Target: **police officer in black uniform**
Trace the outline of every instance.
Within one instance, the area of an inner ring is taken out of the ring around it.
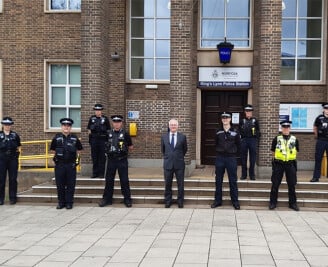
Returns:
[[[252,116],[253,106],[248,104],[244,107],[245,117],[240,121],[239,126],[240,133],[241,137],[241,159],[242,171],[241,180],[245,180],[247,177],[247,159],[249,153],[249,176],[251,180],[255,180],[255,171],[256,153],[258,140],[260,136],[259,122],[256,118]]]
[[[0,205],[4,205],[5,192],[6,176],[8,171],[9,177],[9,196],[10,204],[16,204],[17,200],[17,184],[18,164],[19,150],[21,146],[20,138],[18,134],[10,129],[14,123],[11,117],[4,117],[1,123],[3,127],[2,131],[0,131]]]
[[[325,151],[326,151],[326,155],[328,155],[328,103],[323,103],[325,104],[322,104],[323,109],[323,113],[316,118],[314,122],[313,131],[317,140],[316,142],[315,153],[315,165],[313,174],[313,178],[309,181],[312,182],[318,182],[321,176],[321,165],[323,156]]]
[[[107,134],[110,129],[110,125],[108,117],[107,117],[102,114],[103,106],[100,104],[95,104],[94,108],[95,112],[95,115],[91,116],[89,120],[87,128],[89,133],[89,141],[91,148],[91,153],[93,165],[93,169],[92,178],[100,177],[104,177],[105,167],[105,145],[107,138]]]
[[[61,209],[65,207],[68,209],[72,209],[74,200],[74,195],[76,180],[76,169],[78,154],[83,148],[81,143],[77,136],[71,133],[72,123],[73,125],[73,120],[69,118],[63,118],[60,120],[62,131],[62,133],[56,134],[51,143],[50,150],[55,152],[54,160],[55,164],[55,177],[57,189],[58,201],[57,209]]]
[[[121,187],[121,191],[124,197],[124,203],[126,207],[131,207],[132,203],[129,183],[128,172],[128,161],[127,159],[129,150],[133,150],[133,146],[131,136],[122,128],[122,124],[123,118],[121,115],[115,115],[111,117],[113,127],[108,134],[108,138],[106,146],[107,163],[106,176],[105,175],[106,182],[102,200],[99,204],[100,208],[108,205],[112,205],[112,201],[114,186],[115,175],[117,170],[119,175]]]
[[[223,112],[221,115],[222,125],[223,127],[216,132],[216,160],[215,164],[216,176],[216,184],[215,199],[210,208],[215,208],[222,205],[222,186],[225,170],[227,170],[229,182],[230,190],[230,195],[232,204],[235,210],[239,210],[240,206],[238,198],[237,175],[237,157],[240,151],[240,134],[236,130],[231,127],[231,113]]]

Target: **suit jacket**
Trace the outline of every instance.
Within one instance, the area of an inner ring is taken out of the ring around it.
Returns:
[[[169,132],[162,135],[161,142],[161,151],[163,155],[164,160],[163,165],[164,169],[184,169],[185,167],[184,157],[187,151],[187,140],[185,135],[179,132],[177,132],[176,140],[176,144],[174,149],[171,148],[170,143],[170,132]]]

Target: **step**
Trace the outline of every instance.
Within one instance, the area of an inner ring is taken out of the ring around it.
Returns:
[[[57,194],[22,194],[18,196],[18,202],[31,203],[39,202],[46,203],[57,203]],[[327,208],[328,208],[328,199],[298,199],[298,203],[299,207]],[[255,198],[245,197],[239,197],[239,201],[241,206],[260,206],[264,207],[268,206],[269,202],[268,198],[260,197]],[[136,195],[132,197],[133,204],[154,204],[163,205],[163,197],[157,196],[138,196]],[[195,197],[185,196],[185,205],[210,205],[213,201],[213,197]],[[96,204],[100,202],[101,196],[92,195],[86,194],[75,194],[74,199],[75,203],[92,203]],[[278,207],[288,207],[288,198],[278,198]],[[123,197],[120,195],[113,195],[113,202],[114,204],[123,202]],[[223,205],[231,205],[230,197],[224,195],[223,200]]]
[[[164,195],[164,187],[160,187],[150,186],[146,187],[140,186],[132,186],[130,187],[132,195]],[[270,188],[247,188],[239,187],[239,196],[260,197],[268,197],[270,194]],[[197,187],[185,187],[185,196],[213,196],[214,194],[215,188]],[[318,190],[300,189],[296,189],[298,199],[299,198],[324,198],[328,195],[328,191],[324,190]],[[100,186],[76,186],[75,191],[76,194],[89,194],[102,195],[104,190],[104,186]],[[56,193],[56,186],[51,184],[44,184],[42,185],[37,185],[32,187],[33,193]],[[288,190],[283,188],[279,189],[279,196],[286,197],[288,196]],[[114,193],[119,194],[121,190],[119,185],[115,185],[114,189]],[[223,187],[223,195],[229,195],[229,187]],[[177,192],[177,188],[173,186],[172,191],[176,194]]]

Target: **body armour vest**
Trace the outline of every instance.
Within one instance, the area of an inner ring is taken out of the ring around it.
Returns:
[[[117,157],[123,156],[127,156],[128,152],[128,147],[126,142],[125,137],[126,132],[122,129],[118,131],[114,131],[113,129],[109,131],[108,137],[108,141],[106,146],[107,150],[107,153],[111,156],[119,156]]]
[[[235,156],[237,154],[238,150],[236,143],[236,139],[238,138],[238,133],[235,131],[230,129],[230,130],[226,132],[223,130],[221,130],[217,131],[216,135],[217,141],[216,151],[218,154],[225,155]]]
[[[320,115],[318,119],[320,120],[320,125],[318,127],[318,135],[319,139],[321,137],[328,138],[328,118],[323,115]]]
[[[248,119],[244,118],[241,125],[240,129],[240,133],[242,137],[257,137],[258,133],[257,134],[256,123],[256,119],[254,118]]]
[[[76,145],[77,141],[77,137],[74,135],[69,135],[66,137],[62,134],[57,134],[55,138],[56,138],[56,147],[55,152],[57,160],[70,161],[75,162],[77,155],[77,149]]]
[[[277,143],[275,151],[275,159],[283,161],[287,161],[296,160],[297,151],[296,148],[296,137],[291,135],[288,139],[286,139],[282,136],[284,135],[281,135],[277,136]]]
[[[91,119],[90,129],[92,133],[99,133],[106,134],[107,130],[105,123],[106,122],[106,118],[103,116],[99,117],[95,116],[92,116]]]
[[[2,152],[11,151],[16,152],[18,145],[17,137],[17,133],[12,131],[7,136],[2,130],[0,133],[0,151]]]

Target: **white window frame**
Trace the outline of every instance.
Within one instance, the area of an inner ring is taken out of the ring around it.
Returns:
[[[44,0],[44,8],[46,13],[81,13],[81,9],[78,10],[68,9],[68,4],[70,0],[65,0],[67,4],[66,7],[66,9],[51,9],[51,0]],[[82,6],[82,0],[80,0],[81,4]]]
[[[325,67],[326,63],[324,55],[324,51],[326,51],[326,45],[327,45],[325,41],[327,37],[327,32],[326,34],[327,29],[326,6],[326,0],[322,0],[322,14],[321,18],[322,22],[321,35],[321,49],[320,54],[321,52],[320,63],[321,61],[320,67],[320,80],[296,80],[298,79],[290,80],[280,80],[280,84],[284,85],[291,84],[315,84],[319,85],[321,84],[325,84],[326,77],[325,74]],[[294,59],[296,64],[294,73],[296,77],[294,78],[297,78],[297,63],[296,63],[299,58],[297,54],[297,49],[295,57],[284,58],[287,59]],[[295,40],[296,44],[301,40],[297,37],[299,24],[297,22],[296,27],[296,36]],[[297,13],[296,20],[297,21],[298,21],[303,18],[312,18],[310,17],[299,17]],[[302,38],[300,39],[311,40],[312,38]],[[290,40],[287,38],[283,39],[282,37],[281,42],[284,40]],[[284,7],[284,3],[283,2],[282,7],[283,8]],[[283,59],[282,55],[281,57],[281,61]],[[318,38],[313,38],[314,39],[318,40],[316,39]],[[307,58],[311,58],[309,57],[304,57]],[[290,38],[293,39],[294,41],[294,38]]]
[[[0,13],[4,12],[3,11],[3,0],[0,0]]]
[[[132,40],[131,33],[132,35],[131,24],[132,19],[131,8],[132,4],[131,1],[133,0],[129,0],[129,4],[128,9],[129,13],[128,28],[129,29],[128,34],[129,46],[128,61],[129,63],[127,67],[127,82],[142,83],[155,83],[153,82],[160,83],[169,83],[170,81],[170,77],[167,79],[156,79],[155,74],[156,76],[156,67],[155,60],[159,58],[163,59],[167,59],[169,60],[169,64],[168,68],[170,69],[171,53],[168,57],[156,57],[156,55],[150,59],[154,59],[154,67],[153,69],[154,79],[136,79],[131,77],[132,59]],[[156,38],[156,34],[154,34],[154,36],[152,40],[154,41],[154,46],[155,46],[155,41],[158,40],[169,40],[170,42],[171,36],[168,39],[164,38]],[[154,21],[159,18],[155,16],[150,18],[154,20]],[[149,19],[149,17],[144,17],[144,19]],[[170,71],[169,69],[169,77],[170,75]],[[145,57],[139,57],[142,58],[147,58]],[[156,8],[156,3],[155,5],[155,10]],[[170,9],[170,6],[167,7]],[[155,51],[155,47],[154,47],[154,51]],[[156,29],[153,30],[156,31]],[[138,39],[140,38],[135,38]]]
[[[248,40],[249,44],[248,47],[239,47],[236,45],[234,45],[234,49],[243,50],[252,50],[253,48],[253,19],[254,14],[253,10],[254,4],[254,0],[249,0],[249,18],[248,16],[249,22],[249,33]],[[199,9],[199,34],[198,49],[203,50],[212,50],[217,48],[215,47],[210,47],[202,46],[202,22],[204,18],[202,16],[203,0],[200,0]],[[234,39],[229,39],[229,38],[226,34],[227,30],[226,27],[227,19],[226,12],[226,8],[224,11],[224,20],[225,28],[224,30],[225,34],[226,39],[227,37],[227,42],[234,44]],[[224,36],[221,41],[221,39],[217,39],[217,44],[224,41]],[[239,18],[237,17],[233,19],[246,19],[243,17]],[[234,38],[237,40],[242,40],[239,38]],[[230,0],[225,0],[226,2]]]
[[[45,82],[44,86],[45,90],[44,95],[45,93],[45,103],[44,101],[45,109],[45,116],[44,118],[45,132],[58,132],[59,129],[60,131],[60,127],[51,127],[50,122],[51,124],[51,108],[54,107],[50,104],[51,102],[51,65],[68,65],[66,66],[73,65],[80,65],[81,67],[81,62],[76,60],[52,60],[50,61],[46,60],[44,65],[45,77]],[[81,102],[80,105],[72,105],[66,104],[62,107],[64,107],[68,110],[66,114],[68,118],[68,112],[70,108],[80,108],[81,110]],[[61,85],[62,87],[66,86],[66,94],[70,93],[67,87],[80,87],[81,89],[81,84],[77,85],[69,85],[68,83],[65,85]],[[72,128],[72,132],[81,132],[81,127],[77,127],[73,124]]]

